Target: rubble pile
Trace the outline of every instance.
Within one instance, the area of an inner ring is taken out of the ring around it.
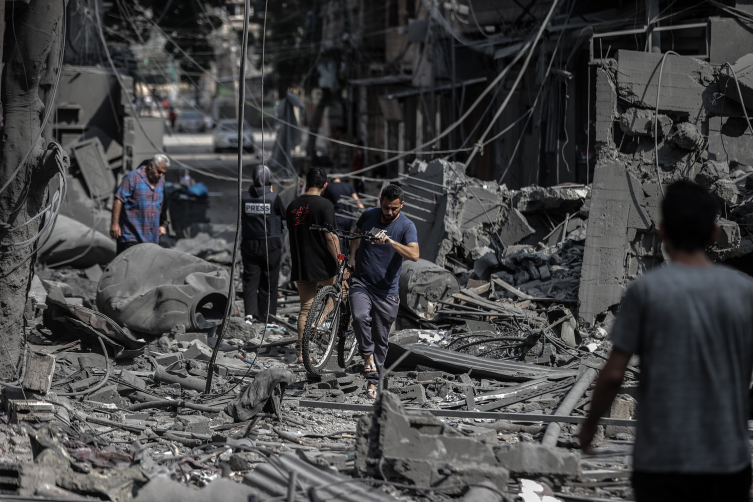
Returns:
[[[434,235],[434,244],[421,243],[422,252],[437,255],[405,265],[400,282],[401,309],[391,341],[377,406],[364,392],[363,363],[359,355],[344,369],[333,356],[321,376],[308,375],[297,361],[297,294],[282,287],[275,324],[248,324],[243,317],[239,277],[233,277],[237,295],[221,343],[215,337],[227,300],[229,258],[225,242],[201,235],[169,250],[150,245],[135,246],[123,252],[104,269],[40,268],[34,279],[26,311],[26,357],[19,381],[3,384],[4,414],[0,416],[0,459],[16,480],[0,489],[11,495],[126,500],[203,500],[219,493],[230,500],[265,500],[293,496],[295,500],[542,500],[547,496],[585,500],[631,496],[629,456],[635,406],[628,383],[597,438],[611,455],[581,458],[575,436],[590,403],[588,388],[611,348],[604,339],[610,318],[590,327],[579,323],[574,311],[588,214],[588,187],[511,190],[460,175],[456,165],[435,161],[414,165],[404,187],[443,178],[432,222],[416,220],[422,240]],[[211,392],[204,392],[209,372],[213,373]],[[216,347],[216,365],[209,366]]]
[[[512,191],[493,182],[484,182],[463,174],[463,164],[436,160],[429,163],[415,161],[402,183],[406,196],[405,213],[414,220],[418,233],[421,258],[451,270],[458,278],[460,287],[465,287],[471,281],[488,281],[492,278],[494,298],[553,298],[572,302],[576,300],[590,203],[590,187],[567,185],[545,188],[534,186]],[[502,283],[515,288],[506,288]]]
[[[753,252],[753,238],[747,229],[753,214],[751,203],[753,162],[746,133],[748,125],[744,108],[752,107],[749,91],[753,86],[749,71],[753,58],[747,54],[731,66],[737,77],[725,66],[719,66],[693,57],[619,50],[615,58],[602,60],[597,71],[595,118],[597,162],[594,171],[591,211],[592,216],[587,232],[579,292],[579,315],[585,322],[592,323],[619,304],[628,282],[665,260],[656,232],[663,187],[679,179],[688,179],[708,188],[717,199],[721,209],[718,223],[723,232],[710,253],[712,259],[746,268],[743,258]]]

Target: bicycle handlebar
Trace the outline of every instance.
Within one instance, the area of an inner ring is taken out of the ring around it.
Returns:
[[[341,230],[335,230],[334,228],[312,224],[309,228],[315,230],[324,232],[333,233],[339,237],[344,239],[349,240],[363,239],[369,241],[375,240],[374,238],[374,234],[370,233],[365,233],[355,234],[350,232],[346,232]]]

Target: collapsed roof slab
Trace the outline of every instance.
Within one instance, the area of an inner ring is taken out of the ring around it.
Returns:
[[[747,54],[739,59],[731,65],[733,72],[730,68],[724,67],[720,70],[720,86],[725,95],[738,103],[743,105],[750,110],[753,110],[753,54]],[[737,84],[735,81],[735,75],[737,78]],[[739,83],[739,92],[737,85]],[[740,97],[742,94],[742,102]]]
[[[659,92],[659,112],[672,112],[687,115],[690,122],[699,125],[711,114],[722,114],[721,100],[714,100],[714,95],[719,89],[715,81],[713,68],[702,61],[689,57],[666,55],[663,68],[661,66],[664,55],[660,54],[620,50],[617,55],[619,70],[617,74],[617,85],[619,97],[633,105],[642,108],[655,109],[659,84],[659,77],[661,73],[661,88]]]

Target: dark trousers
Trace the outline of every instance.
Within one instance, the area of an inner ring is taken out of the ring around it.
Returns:
[[[120,254],[127,249],[136,245],[140,244],[142,243],[134,241],[124,242],[119,239],[116,242],[116,255]]]
[[[369,373],[367,378],[369,382],[376,385],[382,372],[388,349],[389,337],[391,327],[397,316],[399,305],[399,296],[382,297],[371,292],[353,280],[349,292],[353,327],[359,346],[360,353],[364,357],[373,354],[378,374]]]
[[[269,307],[269,313],[274,315],[277,311],[278,281],[282,255],[280,238],[270,238],[265,246],[265,239],[244,239],[241,243],[241,254],[244,268],[242,278],[243,282],[244,302],[245,315],[252,315],[258,319],[265,320]]]
[[[748,502],[751,485],[751,467],[748,466],[740,472],[731,474],[681,474],[634,472],[632,481],[636,502]]]
[[[338,230],[349,232],[351,231],[352,223],[354,221],[347,218],[340,217],[336,217],[336,222]],[[339,239],[340,245],[341,253],[345,253],[344,247],[345,243],[343,239]]]

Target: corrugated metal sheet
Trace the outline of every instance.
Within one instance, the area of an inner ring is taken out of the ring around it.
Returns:
[[[302,460],[292,453],[287,453],[280,455],[274,455],[269,458],[268,463],[259,465],[256,469],[244,477],[243,483],[253,487],[273,497],[286,495],[290,476],[294,471],[297,475],[296,485],[297,491],[295,502],[309,502],[315,499],[309,496],[312,489],[318,500],[332,502],[395,502],[399,500],[382,491],[358,480],[354,480],[333,470],[323,469]]]
[[[525,381],[545,376],[550,377],[565,377],[577,375],[577,370],[555,368],[525,363],[478,357],[437,347],[420,344],[409,344],[402,346],[391,343],[386,364],[388,366],[403,354],[404,350],[410,350],[412,354],[404,360],[401,366],[421,365],[447,371],[451,373],[470,373],[474,377],[484,377],[507,381]]]

